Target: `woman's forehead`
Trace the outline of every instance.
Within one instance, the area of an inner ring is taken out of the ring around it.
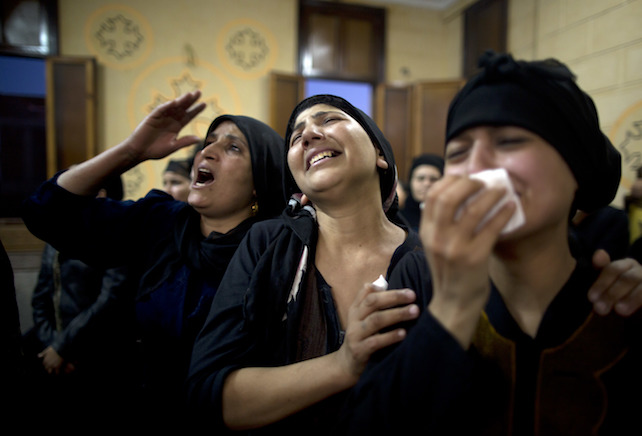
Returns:
[[[247,144],[248,143],[247,139],[244,134],[236,124],[230,120],[225,120],[216,126],[208,135],[208,137],[216,137],[229,136],[236,137],[240,139]]]
[[[309,107],[300,112],[297,116],[295,121],[295,125],[307,118],[320,116],[328,112],[335,112],[343,114],[348,115],[347,113],[340,109],[334,106],[327,104],[323,103],[319,103]]]

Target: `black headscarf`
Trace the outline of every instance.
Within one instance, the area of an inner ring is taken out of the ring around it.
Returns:
[[[444,160],[442,157],[435,154],[426,153],[415,157],[412,162],[408,177],[408,193],[404,207],[400,212],[404,219],[405,218],[409,226],[416,231],[418,231],[421,214],[420,203],[415,200],[412,194],[411,183],[414,171],[420,166],[425,165],[432,166],[438,169],[441,175],[443,175],[444,169]]]
[[[576,85],[574,75],[567,66],[554,59],[539,61],[516,61],[508,54],[497,54],[489,50],[480,58],[479,65],[483,70],[467,82],[451,103],[448,113],[446,139],[448,141],[464,130],[478,125],[512,125],[524,128],[539,135],[557,150],[570,168],[578,184],[574,206],[588,213],[609,204],[615,196],[621,177],[621,156],[600,129],[598,115],[592,99]]]
[[[388,165],[387,169],[379,169],[382,203],[384,210],[390,215],[391,208],[396,210],[396,194],[397,172],[392,148],[390,144],[374,121],[366,114],[341,97],[325,94],[318,94],[305,99],[298,104],[293,111],[288,122],[285,140],[284,161],[287,162],[287,154],[291,137],[296,119],[301,112],[317,104],[326,104],[337,108],[345,112],[361,125],[367,133],[373,144],[382,154]],[[301,193],[286,163],[284,170],[284,178],[285,192],[289,198],[292,194]]]
[[[408,177],[408,185],[410,186],[414,170],[418,167],[424,165],[432,166],[438,169],[441,175],[443,175],[444,169],[444,161],[443,157],[433,154],[427,153],[415,157],[412,162]]]
[[[253,118],[236,115],[221,115],[214,120],[208,129],[206,137],[220,124],[224,121],[231,121],[238,127],[245,136],[249,145],[251,158],[253,181],[259,208],[257,218],[263,219],[279,215],[284,208],[288,197],[285,195],[282,181],[284,165],[283,157],[284,153],[284,143],[279,134],[266,124]]]
[[[182,176],[186,178],[191,178],[191,170],[193,163],[193,158],[188,159],[174,160],[170,160],[165,168],[164,172],[173,172]]]

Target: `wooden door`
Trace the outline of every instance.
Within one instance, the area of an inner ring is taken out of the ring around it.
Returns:
[[[413,92],[414,97],[413,122],[413,138],[412,157],[425,153],[431,153],[443,156],[445,141],[445,133],[448,109],[451,101],[464,84],[464,80],[456,79],[455,80],[422,82],[415,84]]]
[[[381,84],[376,88],[375,103],[375,121],[391,144],[392,146],[398,171],[398,178],[404,182],[407,177],[407,173],[412,158],[413,130],[412,126],[413,90],[412,85],[399,85]]]
[[[278,73],[274,72],[270,74],[270,94],[269,103],[270,107],[269,118],[269,125],[283,137],[285,136],[288,120],[291,113],[294,108],[304,97],[304,79],[301,75]]]
[[[57,171],[82,162],[94,156],[97,152],[96,119],[96,93],[95,62],[94,58],[82,57],[53,57],[46,60],[47,102],[47,171],[49,177],[53,176]]]
[[[463,77],[469,78],[478,71],[477,63],[479,58],[486,50],[491,49],[497,52],[505,52],[507,45],[508,0],[480,0],[469,7],[464,13],[464,42]]]
[[[93,58],[74,58],[52,57],[46,59],[46,71],[45,124],[47,147],[45,156],[47,177],[51,177],[59,170],[94,156],[96,152],[96,97],[95,62]],[[21,252],[40,252],[44,246],[43,242],[33,236],[27,229],[19,217],[0,218],[0,238],[8,253]],[[22,152],[34,154],[26,149]],[[32,193],[25,192],[25,197]]]
[[[385,65],[385,9],[360,5],[313,0],[299,0],[299,72],[306,77],[360,81],[375,84],[384,81]]]

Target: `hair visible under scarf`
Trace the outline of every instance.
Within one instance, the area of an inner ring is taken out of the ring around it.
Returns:
[[[379,169],[381,193],[383,209],[387,212],[395,204],[396,194],[397,172],[392,148],[390,144],[374,121],[366,114],[341,97],[327,94],[319,94],[305,99],[298,104],[293,111],[288,122],[285,141],[286,145],[284,155],[287,163],[287,154],[291,137],[296,119],[301,112],[308,108],[318,104],[326,104],[337,108],[345,112],[361,125],[367,133],[373,144],[382,154],[388,165],[387,169]],[[288,197],[300,191],[289,169],[286,164],[284,172],[284,179],[285,191]]]
[[[231,121],[238,127],[247,139],[250,150],[254,188],[256,192],[256,198],[259,205],[257,219],[265,219],[279,215],[286,206],[287,198],[283,189],[283,165],[284,143],[280,135],[265,123],[250,117],[234,115],[221,115],[212,122],[208,129],[206,137],[220,124],[225,121]]]
[[[573,73],[562,63],[554,59],[539,61],[515,61],[509,54],[496,54],[490,50],[480,58],[479,65],[483,70],[468,81],[451,103],[448,115],[446,137],[446,142],[466,129],[481,125],[505,126],[512,125],[524,128],[539,135],[558,151],[570,168],[578,184],[574,205],[587,213],[609,204],[615,196],[621,177],[621,156],[600,129],[598,115],[592,99],[576,85]]]

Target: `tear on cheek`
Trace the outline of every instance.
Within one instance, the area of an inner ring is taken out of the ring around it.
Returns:
[[[522,226],[525,222],[525,218],[520,199],[516,194],[512,183],[505,168],[482,171],[468,176],[472,179],[476,179],[482,181],[487,188],[506,188],[506,193],[481,221],[478,226],[479,229],[500,210],[507,202],[512,201],[515,203],[516,207],[512,217],[502,230],[500,234],[506,234]],[[470,197],[460,208],[455,215],[455,219],[458,219],[466,205],[474,199],[478,194]]]

